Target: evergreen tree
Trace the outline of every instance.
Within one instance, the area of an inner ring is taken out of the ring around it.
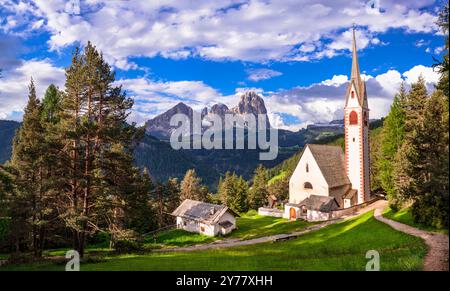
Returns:
[[[271,183],[268,187],[268,194],[273,195],[277,198],[278,201],[283,201],[289,198],[289,176],[287,176],[287,175],[282,178],[278,179]]]
[[[394,162],[398,151],[403,142],[405,134],[405,105],[407,94],[404,85],[402,83],[399,93],[395,96],[388,115],[384,121],[381,137],[380,147],[381,151],[381,156],[377,163],[381,185],[383,189],[386,193],[392,204],[397,204],[401,198],[396,195],[397,192],[394,186]]]
[[[437,23],[441,29],[441,30],[445,36],[445,53],[442,60],[436,60],[437,62],[435,65],[440,73],[441,74],[439,82],[437,85],[437,88],[442,91],[446,97],[446,100],[448,104],[449,92],[449,5],[447,2],[439,14],[439,19]]]
[[[206,188],[201,184],[201,178],[197,177],[196,173],[194,169],[191,169],[186,172],[185,176],[180,185],[180,199],[182,200],[189,199],[201,201],[207,201],[207,196],[208,192]]]
[[[412,85],[412,89],[408,95],[406,104],[405,127],[405,135],[404,142],[398,152],[395,164],[395,185],[400,195],[413,201],[413,215],[416,221],[439,228],[443,227],[448,225],[448,134],[448,114],[446,108],[446,98],[440,89],[428,97],[423,78],[419,78],[418,82]]]
[[[16,171],[15,182],[18,187],[19,191],[14,198],[12,209],[19,211],[13,214],[14,218],[12,228],[24,234],[28,231],[31,233],[31,240],[30,244],[33,250],[34,256],[41,257],[46,237],[46,229],[48,222],[49,215],[54,211],[53,206],[50,202],[51,198],[46,195],[44,187],[44,180],[46,175],[44,155],[46,155],[45,138],[45,131],[40,121],[42,109],[41,104],[36,95],[36,91],[33,79],[32,78],[29,87],[28,103],[24,111],[23,121],[22,125],[17,134],[13,145],[12,164]],[[17,236],[17,239],[26,240],[24,237]]]
[[[165,184],[160,182],[156,186],[151,196],[152,203],[156,213],[157,219],[157,227],[159,228],[174,224],[173,217],[169,215],[180,205],[180,186],[176,178],[169,178]]]
[[[117,203],[121,203],[121,195],[129,181],[118,176],[117,173],[133,173],[132,160],[132,141],[136,130],[134,125],[127,125],[126,119],[133,104],[132,100],[124,95],[120,87],[113,86],[115,77],[110,67],[92,44],[88,43],[83,52],[78,49],[74,52],[71,65],[66,71],[66,90],[62,96],[58,127],[59,137],[63,144],[63,151],[61,157],[61,165],[67,173],[62,180],[63,197],[59,203],[61,216],[64,220],[67,227],[73,231],[73,247],[83,256],[87,237],[105,227],[103,223],[110,223],[116,219],[104,221],[104,214],[116,209]]]
[[[42,102],[42,112],[41,114],[44,121],[47,122],[55,123],[58,121],[57,117],[59,113],[60,105],[60,93],[57,88],[54,84],[50,84],[46,91],[44,98]]]
[[[264,166],[260,165],[255,169],[253,180],[253,184],[249,191],[249,205],[251,209],[257,209],[265,205],[267,201],[268,194],[267,187],[267,182],[266,172]]]
[[[242,176],[238,176],[234,173],[226,172],[225,177],[220,179],[218,189],[218,196],[220,199],[221,203],[225,205],[234,211],[238,213],[242,213],[248,211],[248,194],[249,188],[248,184]]]

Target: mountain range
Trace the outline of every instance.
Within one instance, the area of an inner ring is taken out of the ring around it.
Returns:
[[[149,120],[144,124],[146,133],[136,146],[134,156],[136,165],[142,168],[146,166],[155,180],[164,181],[170,177],[182,178],[188,169],[194,168],[205,184],[214,190],[220,177],[227,171],[235,172],[247,179],[251,178],[254,170],[259,164],[269,167],[273,167],[295,154],[307,143],[325,143],[343,134],[342,120],[336,120],[326,124],[311,125],[296,132],[278,129],[278,155],[276,159],[267,161],[259,161],[260,149],[224,150],[216,149],[208,150],[204,149],[196,150],[182,149],[174,151],[168,140],[173,129],[170,125],[170,119],[174,114],[181,113],[191,117],[195,110],[182,102],[165,112]],[[220,103],[214,105],[210,108],[204,108],[200,114],[206,121],[208,115],[215,114],[222,116],[227,113],[238,115],[249,114],[268,114],[263,99],[255,93],[250,92],[242,95],[238,105],[232,108]],[[15,131],[19,128],[20,122],[0,120],[0,163],[7,161],[11,154],[11,147]]]
[[[196,112],[190,107],[182,102],[179,103],[165,112],[149,120],[145,124],[146,133],[147,133],[162,140],[169,140],[170,137],[175,128],[169,124],[171,119],[175,114],[183,114],[188,117],[191,122],[191,131],[182,134],[193,135],[193,128],[192,124],[194,114],[197,113],[202,120],[201,127],[202,132],[209,128],[212,124],[213,115],[216,115],[220,117],[222,121],[222,129],[227,125],[233,128],[233,125],[226,123],[225,116],[228,114],[234,117],[241,118],[241,120],[245,120],[248,114],[255,116],[256,120],[258,115],[262,115],[265,116],[266,124],[266,128],[270,128],[270,123],[267,114],[267,110],[265,106],[263,98],[254,92],[250,91],[242,94],[239,103],[234,107],[230,108],[226,105],[221,103],[214,104],[211,108],[204,107],[201,112]]]

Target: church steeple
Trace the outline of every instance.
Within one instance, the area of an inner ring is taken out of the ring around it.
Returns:
[[[352,189],[357,190],[357,204],[370,200],[370,169],[369,126],[369,112],[365,82],[362,80],[359,67],[356,42],[355,29],[353,26],[352,60],[351,76],[346,95],[346,101],[344,109],[344,129],[346,172],[352,185]]]
[[[347,96],[347,102],[349,97],[352,86],[355,88],[356,93],[360,106],[367,107],[367,98],[365,90],[365,82],[361,78],[358,59],[356,41],[355,25],[353,25],[352,34],[352,64],[350,80],[346,96]]]

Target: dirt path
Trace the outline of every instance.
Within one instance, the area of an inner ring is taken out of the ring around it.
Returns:
[[[303,235],[310,232],[315,231],[327,226],[359,215],[380,207],[379,205],[385,205],[383,201],[379,200],[368,206],[355,212],[354,214],[337,219],[323,222],[306,228],[300,231],[285,234],[281,234],[261,237],[247,240],[237,238],[231,239],[225,239],[206,244],[195,245],[186,247],[181,247],[161,249],[157,249],[152,252],[170,252],[193,251],[233,247],[249,245],[270,242],[293,239]]]
[[[422,238],[428,246],[428,252],[424,260],[424,271],[449,271],[449,236],[444,234],[429,232],[412,227],[386,218],[382,216],[382,212],[387,204],[387,200],[384,205],[380,205],[376,208],[375,213],[375,218],[380,221],[389,225],[393,228],[399,231]]]

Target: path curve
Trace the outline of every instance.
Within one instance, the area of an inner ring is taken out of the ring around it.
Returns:
[[[380,221],[390,226],[396,230],[418,237],[422,238],[428,246],[428,252],[424,260],[424,271],[449,271],[449,236],[444,234],[424,231],[411,226],[400,223],[386,218],[382,216],[383,211],[387,204],[387,200],[384,205],[380,205],[376,208],[375,213],[375,218]]]

